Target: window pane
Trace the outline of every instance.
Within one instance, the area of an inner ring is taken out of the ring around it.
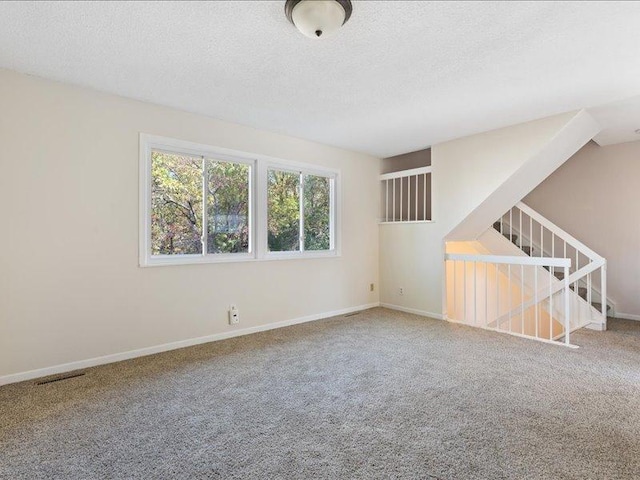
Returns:
[[[329,250],[331,246],[330,241],[331,234],[330,230],[331,200],[330,202],[331,190],[331,179],[326,177],[311,175],[305,175],[303,184],[304,210],[304,250]]]
[[[208,223],[207,228],[208,232],[207,253],[236,253],[249,251],[249,181],[251,167],[248,165],[208,160],[208,196],[207,201]]]
[[[274,170],[269,170],[268,175],[268,247],[270,251],[296,251],[300,250],[299,239],[300,208],[299,189],[299,174]]]
[[[169,255],[198,254],[202,253],[201,235],[202,229],[202,162],[200,158],[154,151],[152,155],[151,231],[152,255]]]

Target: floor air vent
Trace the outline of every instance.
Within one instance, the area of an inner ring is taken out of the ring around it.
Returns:
[[[36,382],[36,385],[43,385],[51,383],[69,379],[84,376],[86,372],[80,372],[78,373],[58,376],[53,378],[48,379]]]
[[[357,315],[358,315],[362,312],[357,311],[359,312],[348,313],[350,314],[345,314],[344,317],[349,317]]]

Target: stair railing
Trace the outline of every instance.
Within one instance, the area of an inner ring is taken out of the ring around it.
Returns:
[[[453,254],[446,254],[447,318],[451,321],[546,342],[559,343],[571,347],[570,334],[574,329],[570,323],[572,304],[570,293],[570,278],[571,258]],[[557,269],[564,273],[564,280],[558,281],[551,273]],[[541,267],[546,267],[546,275],[540,273]],[[559,309],[563,315],[553,315]]]
[[[531,257],[572,258],[572,265],[569,272],[569,282],[573,291],[593,308],[598,310],[604,322],[607,315],[607,308],[606,260],[581,242],[522,202],[521,201],[502,216],[494,224],[494,228],[504,235]],[[563,279],[565,272],[560,272],[554,267],[549,267],[551,272],[559,279]],[[599,304],[593,300],[599,296]]]

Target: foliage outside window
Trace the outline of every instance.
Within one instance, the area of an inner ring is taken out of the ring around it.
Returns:
[[[158,151],[152,151],[151,230],[151,255],[182,255],[197,254],[240,253],[249,251],[249,191],[251,167],[245,164],[234,163]],[[204,227],[206,222],[207,235],[203,235]]]
[[[141,134],[140,167],[140,262],[141,266],[308,257],[338,256],[336,237],[337,172],[285,162],[272,163],[272,159],[247,157],[232,151],[165,138]]]
[[[270,169],[268,173],[268,245],[269,251],[306,251],[331,250],[331,178],[322,176]]]

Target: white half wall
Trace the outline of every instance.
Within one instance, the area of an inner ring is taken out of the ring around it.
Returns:
[[[502,214],[525,196],[556,168],[590,139],[599,128],[586,112],[580,110],[439,144],[432,147],[433,222],[426,224],[386,224],[380,226],[380,253],[381,303],[445,315],[444,288],[444,240],[474,240]],[[398,294],[402,286],[404,295]]]
[[[370,293],[369,284],[378,284],[377,198],[380,160],[369,156],[220,121],[206,117],[6,71],[0,69],[0,139],[2,230],[0,237],[0,377],[62,365],[134,351],[153,351],[152,347],[205,337],[209,338],[277,323],[379,303],[378,288]],[[141,132],[339,169],[342,176],[342,257],[331,258],[139,268],[138,259],[138,137]],[[238,305],[241,321],[237,327],[227,325],[227,310],[230,303]]]
[[[640,319],[640,217],[640,202],[638,196],[640,181],[640,141],[602,147],[593,142],[588,143],[526,197],[524,202],[607,259],[607,284],[608,296],[615,304],[616,316]]]

